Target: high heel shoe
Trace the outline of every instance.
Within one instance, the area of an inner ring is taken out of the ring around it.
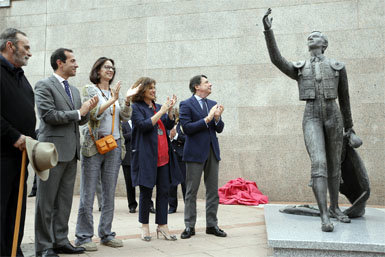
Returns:
[[[142,240],[147,242],[151,241],[151,237],[148,229],[146,229],[142,227],[141,230],[142,231],[141,234],[141,238]]]
[[[167,240],[173,241],[177,240],[177,237],[174,235],[170,235],[168,229],[167,230],[158,226],[156,232],[157,230],[157,237],[159,240],[159,233],[163,235],[164,239]]]

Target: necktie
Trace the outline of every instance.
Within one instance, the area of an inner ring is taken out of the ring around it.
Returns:
[[[65,91],[67,94],[72,104],[73,107],[73,101],[72,99],[70,90],[68,81],[66,80],[64,80],[63,83],[65,87]]]
[[[319,58],[316,57],[315,60],[315,77],[317,82],[320,82],[322,77],[321,76],[320,66],[319,62]]]
[[[209,112],[208,111],[207,99],[206,98],[202,98],[201,102],[202,100],[202,106],[204,113],[208,115]]]

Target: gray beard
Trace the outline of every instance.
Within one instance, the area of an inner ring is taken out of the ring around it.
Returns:
[[[19,54],[19,50],[17,47],[16,50],[13,56],[14,58],[15,63],[19,66],[21,67],[22,66],[26,66],[28,63],[28,58],[26,58],[26,57]]]

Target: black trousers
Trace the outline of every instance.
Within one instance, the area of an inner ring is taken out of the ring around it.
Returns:
[[[167,164],[157,168],[156,189],[156,208],[155,206],[156,212],[155,223],[161,225],[167,224],[167,217],[168,213],[167,209],[168,205],[168,195],[170,184],[169,177],[170,179],[169,170],[169,165]],[[139,222],[143,224],[149,224],[149,212],[151,204],[151,200],[153,188],[149,188],[144,186],[140,186],[139,211]]]
[[[20,180],[21,160],[21,152],[19,157],[1,157],[1,196],[0,194],[1,202],[1,225],[0,229],[1,233],[0,237],[1,247],[0,252],[1,252],[0,256],[10,256],[12,251],[12,247],[15,223]],[[17,251],[17,256],[23,256],[20,245],[23,238],[26,206],[26,192],[27,188],[26,183],[28,176],[28,172],[26,167],[23,197],[23,202],[22,206]],[[26,165],[28,165],[28,161]]]
[[[178,186],[170,186],[169,195],[169,209],[171,210],[175,210],[176,212],[178,204],[177,191]],[[185,200],[186,188],[185,180],[186,176],[186,164],[178,156],[178,162],[180,169],[182,172],[183,180],[181,183],[182,190],[183,200]]]
[[[128,206],[131,210],[131,208],[137,209],[135,208],[139,205],[138,204],[135,197],[135,187],[132,186],[131,171],[131,166],[129,165],[122,165],[125,181],[126,186],[127,198],[128,202]]]

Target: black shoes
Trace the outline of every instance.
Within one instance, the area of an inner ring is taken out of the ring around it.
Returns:
[[[155,214],[156,212],[154,207],[152,205],[150,208],[150,213],[151,213]]]
[[[217,226],[213,226],[215,227],[207,227],[206,230],[206,234],[212,234],[219,237],[226,237],[227,235],[226,233]]]
[[[195,235],[195,228],[193,227],[186,227],[184,231],[183,231],[181,235],[181,239],[187,239],[194,235]]]
[[[83,247],[75,247],[73,246],[69,243],[66,244],[53,250],[57,253],[74,254],[80,254],[84,252],[85,250],[85,248]]]
[[[168,214],[171,214],[176,213],[176,209],[169,208],[171,209],[168,210]]]
[[[47,249],[42,252],[40,256],[39,254],[38,256],[45,257],[59,257],[55,252],[54,250],[50,248],[51,249]]]
[[[132,207],[129,208],[129,213],[136,213],[136,208]]]

